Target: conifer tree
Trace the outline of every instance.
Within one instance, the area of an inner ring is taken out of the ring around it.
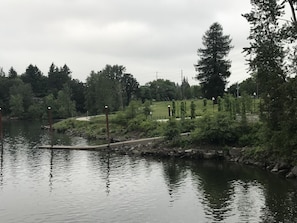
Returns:
[[[225,88],[227,81],[227,79],[231,74],[229,70],[231,66],[231,61],[226,58],[232,48],[231,43],[231,39],[229,35],[224,35],[222,26],[216,22],[210,26],[209,30],[205,34],[203,37],[203,42],[204,48],[199,48],[198,53],[199,59],[197,65],[195,65],[196,70],[198,73],[196,77],[200,82],[202,89],[202,93],[204,98],[210,99],[213,97],[223,96]]]

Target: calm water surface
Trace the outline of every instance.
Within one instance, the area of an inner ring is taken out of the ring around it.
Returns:
[[[5,133],[5,139],[1,149],[0,166],[0,222],[8,223],[56,222],[182,222],[297,222],[297,198],[296,191],[297,187],[295,181],[289,181],[256,168],[221,162],[205,162],[192,160],[158,159],[122,156],[91,151],[39,150],[37,145],[49,143],[48,132],[40,130],[40,122],[4,122]],[[54,135],[55,143],[64,144],[88,144],[83,138],[69,138],[59,135]]]

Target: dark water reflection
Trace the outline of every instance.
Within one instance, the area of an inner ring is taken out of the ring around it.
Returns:
[[[43,150],[38,149],[39,144],[49,144],[50,139],[48,132],[40,130],[40,123],[28,122],[6,122],[4,126],[4,140],[1,145],[0,158],[0,216],[1,222],[235,222],[297,222],[297,208],[296,182],[286,180],[257,168],[222,162],[215,162],[169,159],[158,159],[122,156],[91,151]],[[54,144],[87,144],[87,141],[79,137],[71,138],[55,134],[54,139]]]

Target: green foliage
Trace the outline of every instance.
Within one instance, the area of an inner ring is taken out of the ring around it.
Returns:
[[[37,66],[33,66],[31,63],[27,68],[25,73],[21,75],[21,78],[23,82],[31,85],[32,89],[33,92],[36,97],[43,97],[46,95],[47,91],[47,80],[45,76],[42,73]],[[10,71],[11,73],[11,78],[15,77],[15,75],[14,71]]]
[[[176,119],[172,118],[166,123],[165,131],[164,129],[164,135],[166,140],[178,141],[178,140],[180,137],[180,128]]]
[[[31,105],[30,106],[27,113],[27,118],[30,119],[41,119],[43,117],[44,113],[44,105],[42,103],[36,102],[38,103],[34,103]]]
[[[136,94],[139,85],[135,78],[130,74],[125,74],[125,67],[118,65],[110,66],[112,65],[107,65],[102,71],[95,73],[93,70],[87,80],[86,98],[87,104],[86,102],[87,109],[91,115],[101,113],[105,105],[109,105],[110,111],[117,111],[123,108],[129,104],[131,100]]]
[[[62,67],[58,67],[53,63],[52,63],[49,69],[47,82],[49,90],[50,93],[54,94],[55,97],[57,97],[58,92],[63,89],[63,86],[71,81],[71,75],[70,77],[71,72],[69,68],[66,64]]]
[[[146,118],[142,115],[138,115],[138,116],[134,118],[129,120],[127,126],[126,131],[127,133],[132,132],[137,132],[138,135],[144,137],[160,136],[162,130],[161,129],[161,125],[159,122],[145,119]]]
[[[228,116],[227,114],[223,113],[216,113],[213,117],[209,115],[205,115],[202,119],[200,119],[197,125],[197,128],[193,131],[192,136],[192,141],[195,143],[203,143],[219,145],[236,144],[239,138],[239,134],[238,130],[239,128],[239,124]]]
[[[127,107],[125,111],[126,115],[126,116],[128,119],[132,119],[136,117],[137,115],[141,113],[140,106],[141,108],[141,103],[138,101],[131,101],[131,102],[128,107]]]
[[[290,157],[296,149],[297,143],[296,132],[297,134],[296,123],[296,80],[289,78],[291,71],[296,76],[296,21],[295,10],[297,1],[276,1],[278,0],[264,1],[256,0],[251,2],[252,6],[251,12],[243,15],[250,24],[251,28],[250,37],[250,46],[245,49],[249,59],[249,64],[261,93],[261,102],[260,106],[261,118],[265,126],[263,134],[264,145],[276,154]],[[285,6],[288,2],[290,6],[292,15],[292,22],[283,23],[283,19],[288,17]]]
[[[12,116],[18,117],[22,117],[24,114],[23,98],[22,95],[18,94],[16,95],[11,95],[9,105],[10,103],[10,108]]]
[[[72,93],[70,88],[68,84],[65,84],[63,88],[63,89],[58,92],[57,103],[56,103],[58,107],[57,108],[58,112],[57,116],[60,118],[63,118],[72,117],[75,115],[76,111],[75,106],[75,102],[71,100]]]
[[[151,114],[152,110],[150,107],[150,102],[149,101],[145,101],[143,109],[143,113],[145,116],[147,120],[147,117]]]
[[[180,132],[184,133],[193,131],[194,129],[195,131],[195,127],[196,129],[198,125],[197,122],[198,122],[197,119],[193,120],[194,119],[186,119],[178,121],[180,122],[179,128],[180,126]]]
[[[221,96],[218,96],[217,100],[218,106],[218,112],[224,111],[223,110],[223,100]]]
[[[228,113],[221,112],[214,115],[215,116],[206,115],[201,119],[197,120],[196,127],[191,134],[192,142],[198,144],[208,144],[224,146],[224,145],[251,146],[259,145],[263,142],[261,140],[263,137],[263,129],[261,123],[245,123],[243,124],[233,119]]]
[[[176,98],[177,93],[177,89],[175,83],[168,80],[158,79],[146,84],[150,87],[149,88],[151,93],[152,98],[156,100],[157,101],[171,101]]]

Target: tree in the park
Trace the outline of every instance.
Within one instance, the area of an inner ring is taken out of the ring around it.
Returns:
[[[296,86],[296,69],[287,69],[295,66],[293,62],[296,62],[296,52],[297,26],[295,13],[297,4],[297,1],[289,0],[282,1],[274,0],[265,1],[261,0],[253,0],[251,12],[243,15],[251,25],[249,40],[251,45],[245,49],[251,70],[255,75],[257,83],[261,92],[261,111],[262,117],[267,127],[265,141],[268,142],[270,147],[282,152],[287,151],[291,152],[297,145],[297,129],[293,127],[297,125],[296,117],[297,113],[295,107],[296,94],[294,89]],[[287,12],[284,5],[288,3],[291,7],[291,12],[292,20],[287,20]]]
[[[104,105],[108,105],[110,110],[114,112],[115,109],[112,104],[112,95],[113,85],[112,81],[105,76],[102,72],[96,72],[92,71],[86,82],[86,108],[89,113],[89,114],[93,115],[104,112],[103,111]]]
[[[223,28],[220,24],[216,22],[210,26],[209,30],[207,30],[203,37],[203,43],[204,48],[199,48],[197,52],[199,57],[198,62],[195,66],[196,70],[198,73],[196,77],[200,82],[202,90],[203,97],[210,99],[213,97],[223,96],[225,88],[227,81],[227,79],[231,74],[229,70],[231,66],[231,61],[226,58],[232,48],[230,35],[223,35]]]
[[[151,101],[152,99],[151,91],[149,86],[147,85],[143,85],[145,86],[140,86],[138,91],[137,94],[138,98],[140,98],[143,103],[147,100]]]
[[[101,113],[105,105],[108,105],[111,111],[115,111],[120,109],[127,105],[136,94],[139,85],[135,78],[130,74],[124,73],[125,69],[122,65],[116,65],[112,66],[107,64],[104,69],[96,73],[92,71],[90,76],[87,78],[86,89],[86,106],[90,114],[94,114]]]
[[[167,101],[175,99],[177,93],[177,89],[175,83],[168,80],[160,79],[158,79],[148,83],[149,87],[151,91],[152,98],[153,98],[158,101]]]
[[[134,75],[124,73],[121,78],[121,80],[120,82],[122,86],[123,91],[124,105],[127,106],[128,106],[134,94],[135,95],[137,92],[139,87],[139,83],[137,81],[133,76]]]
[[[267,1],[255,0],[252,4],[252,12],[243,15],[251,25],[249,40],[250,38],[250,46],[245,49],[248,55],[250,68],[256,75],[256,80],[262,93],[261,97],[264,101],[263,105],[261,109],[263,116],[272,130],[280,130],[280,120],[283,115],[284,109],[282,101],[282,94],[281,87],[286,81],[287,76],[284,65],[285,52],[279,25],[279,19],[283,13],[284,7],[278,4],[276,0]]]

